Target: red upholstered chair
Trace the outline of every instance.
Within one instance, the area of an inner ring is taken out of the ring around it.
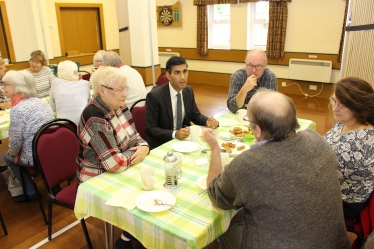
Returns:
[[[169,81],[167,77],[166,78],[165,73],[161,74],[158,78],[156,82],[156,85],[157,87],[162,85],[168,82]]]
[[[355,242],[353,243],[352,248],[361,248],[361,244],[371,233],[374,229],[374,192],[373,192],[370,197],[368,201],[365,204],[358,217],[354,221],[353,227],[347,227],[347,231],[355,233],[358,236]]]
[[[5,235],[8,235],[7,229],[6,228],[5,223],[2,216],[1,211],[0,213],[0,223],[4,232]]]
[[[146,127],[146,105],[142,106],[137,106],[139,103],[144,102],[147,100],[145,99],[140,99],[134,103],[130,109],[130,111],[132,114],[136,129],[140,136],[144,139],[145,139],[146,133],[145,131]]]
[[[74,210],[75,202],[77,191],[77,181],[65,187],[65,182],[70,180],[75,177],[78,165],[76,160],[79,149],[79,145],[76,133],[76,128],[69,124],[64,123],[61,119],[56,119],[42,126],[35,135],[33,141],[33,149],[34,165],[39,169],[42,180],[49,197],[48,210],[48,239],[51,240],[52,218],[52,204],[55,204]],[[84,219],[82,219],[81,223],[87,244],[88,248],[92,248],[91,242],[88,233]],[[58,193],[54,194],[51,188],[55,188],[59,186],[63,188]]]
[[[79,71],[79,75],[80,74],[82,79],[88,81],[90,80],[91,75],[92,74],[86,71]]]

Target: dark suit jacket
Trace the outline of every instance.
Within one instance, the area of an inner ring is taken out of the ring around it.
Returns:
[[[163,85],[154,89],[147,94],[146,101],[146,140],[152,149],[172,139],[173,127],[173,115],[170,92],[169,83]],[[191,120],[195,124],[205,126],[208,117],[202,115],[196,105],[192,88],[188,85],[183,91],[183,99],[185,111],[185,116],[183,121],[183,125],[191,126],[190,125]]]

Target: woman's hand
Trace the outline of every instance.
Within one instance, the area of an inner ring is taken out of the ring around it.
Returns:
[[[136,164],[144,160],[144,159],[147,155],[149,152],[149,147],[147,146],[138,146],[128,149],[135,152],[131,157],[131,164]]]

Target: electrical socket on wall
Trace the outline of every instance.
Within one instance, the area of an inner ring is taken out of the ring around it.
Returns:
[[[317,86],[315,85],[310,85],[309,88],[311,90],[317,90]]]
[[[282,82],[282,87],[286,87],[286,82]]]

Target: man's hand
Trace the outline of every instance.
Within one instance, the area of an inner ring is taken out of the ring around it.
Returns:
[[[186,127],[182,128],[177,131],[176,130],[175,136],[176,138],[181,140],[185,139],[189,136],[190,132],[189,131],[189,127]]]
[[[138,146],[128,149],[135,152],[131,157],[131,164],[136,164],[144,160],[144,158],[148,155],[149,151],[149,147],[147,146]]]
[[[209,117],[207,121],[206,120],[206,125],[210,128],[214,129],[217,128],[217,127],[219,124],[217,120],[213,117]]]
[[[244,89],[246,93],[250,91],[256,86],[257,86],[257,79],[255,75],[253,74],[249,76],[246,81],[242,88]]]

